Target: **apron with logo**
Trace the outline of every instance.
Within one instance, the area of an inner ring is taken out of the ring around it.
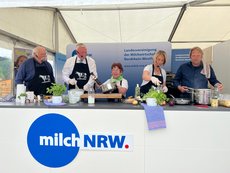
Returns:
[[[142,95],[147,93],[149,90],[150,88],[151,90],[152,86],[157,87],[157,85],[156,85],[150,80],[148,83],[142,86],[141,85],[140,91],[142,94]],[[158,78],[162,85],[163,83],[163,77],[161,69],[160,70],[161,76],[157,75],[154,75],[154,65],[152,65],[152,76]]]
[[[85,57],[86,63],[87,64],[81,63],[76,63],[77,61],[77,56],[75,62],[75,63],[72,73],[69,77],[72,79],[72,77],[73,79],[74,77],[77,82],[77,84],[78,88],[83,89],[83,86],[88,82],[90,77],[90,73],[87,60]],[[75,89],[75,85],[73,85],[69,84],[69,89]]]
[[[34,64],[35,74],[31,81],[30,80],[27,84],[27,91],[34,91],[34,94],[37,95],[44,94],[42,95],[47,95],[46,90],[46,89],[50,87],[54,81],[51,81],[51,75],[45,63],[44,66],[36,66],[36,63],[34,59]]]

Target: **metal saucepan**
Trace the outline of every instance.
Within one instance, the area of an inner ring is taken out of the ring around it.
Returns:
[[[175,98],[174,101],[175,99],[175,104],[182,105],[186,105],[190,104],[190,99],[188,98]]]
[[[175,102],[175,104],[180,105],[187,105],[191,103],[191,102],[190,98],[176,98],[172,95],[170,93],[170,95],[173,99]]]
[[[101,85],[102,92],[104,93],[108,93],[115,90],[117,87],[115,83],[109,82],[108,83]]]

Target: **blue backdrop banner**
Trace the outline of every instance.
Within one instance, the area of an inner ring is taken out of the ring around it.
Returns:
[[[86,43],[87,48],[89,56],[91,56],[96,61],[98,76],[99,80],[103,82],[107,80],[107,79],[111,77],[111,67],[112,63],[116,62],[120,62],[123,66],[124,70],[124,78],[128,79],[129,87],[128,91],[126,96],[134,95],[134,89],[136,84],[141,84],[142,80],[142,73],[145,66],[152,63],[152,58],[156,51],[160,50],[164,50],[167,54],[167,61],[163,68],[167,71],[171,71],[171,43],[167,42],[157,42],[155,43]],[[66,51],[67,58],[71,57],[74,50],[75,50],[76,46],[75,44],[71,44],[67,46],[67,53]]]
[[[171,69],[172,73],[176,73],[181,64],[182,64],[186,62],[190,61],[190,59],[189,55],[190,49],[173,49],[172,52],[172,56],[171,63],[172,63],[171,67],[172,67]]]
[[[56,83],[64,83],[63,79],[62,78],[62,70],[66,60],[66,55],[62,54],[57,52],[55,55],[55,72],[56,76],[55,80],[56,78]]]

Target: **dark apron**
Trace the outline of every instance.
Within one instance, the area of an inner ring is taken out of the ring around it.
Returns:
[[[34,91],[34,94],[37,95],[47,95],[46,90],[47,92],[47,88],[48,88],[55,82],[53,81],[52,80],[51,75],[45,63],[44,66],[36,66],[36,63],[34,59],[34,64],[35,74],[31,81],[30,80],[27,84],[27,91]]]
[[[141,96],[142,95],[143,95],[147,93],[152,87],[152,86],[157,87],[157,85],[156,85],[150,80],[148,83],[140,87]],[[162,85],[163,83],[163,77],[161,69],[160,70],[161,76],[157,75],[154,75],[154,65],[152,65],[152,76],[158,78]]]
[[[77,84],[78,88],[83,89],[83,86],[88,82],[90,77],[90,73],[88,65],[87,59],[84,60],[86,60],[86,64],[82,63],[76,63],[77,61],[77,56],[75,62],[75,63],[72,73],[72,74],[68,77],[72,79],[72,77],[73,79],[74,77],[77,82]],[[69,84],[69,89],[75,89],[75,85],[73,85]]]

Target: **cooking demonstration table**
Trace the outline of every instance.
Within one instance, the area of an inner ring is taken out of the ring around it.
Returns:
[[[230,167],[229,163],[230,157],[230,109],[223,107],[214,108],[210,107],[199,107],[191,105],[182,106],[178,105],[172,107],[164,106],[166,123],[167,128],[153,131],[148,131],[144,109],[139,105],[135,105],[119,103],[113,103],[97,102],[93,105],[82,102],[73,105],[69,104],[61,106],[47,106],[42,103],[33,105],[35,104],[18,105],[14,103],[6,102],[0,104],[0,129],[1,133],[0,144],[0,164],[0,172],[16,173],[21,172],[46,173],[50,172],[55,173],[63,172],[68,173],[76,172],[85,173],[93,172],[108,173],[123,173],[127,172],[138,173],[153,173],[151,172],[164,173],[172,172],[179,173],[205,173],[203,172],[214,173],[218,172],[225,173],[230,172]],[[42,165],[34,159],[28,149],[27,142],[27,137],[28,131],[32,123],[38,118],[45,114],[54,113],[63,115],[72,121],[78,129],[79,133],[98,134],[103,136],[116,134],[121,135],[127,135],[133,137],[133,141],[130,145],[131,149],[127,151],[108,150],[85,150],[81,149],[75,159],[69,164],[63,167],[53,169]]]

